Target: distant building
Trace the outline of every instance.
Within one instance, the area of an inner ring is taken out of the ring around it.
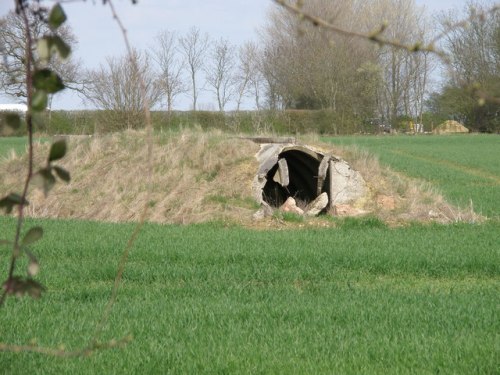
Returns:
[[[27,112],[27,108],[28,109],[26,104],[0,104],[0,112],[20,112],[24,113]]]

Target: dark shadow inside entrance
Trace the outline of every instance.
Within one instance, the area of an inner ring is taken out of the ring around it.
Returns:
[[[266,176],[267,181],[263,189],[263,200],[273,207],[279,207],[286,201],[288,197],[292,197],[296,200],[298,205],[306,205],[318,197],[318,170],[322,156],[318,155],[315,157],[305,152],[297,150],[288,150],[279,154],[278,159],[285,159],[288,166],[289,178],[289,182],[288,186],[283,186],[279,183],[273,180],[273,178],[278,170],[278,162],[269,171]],[[329,188],[330,172],[328,168],[326,176],[322,184],[320,193],[325,192],[329,195]]]

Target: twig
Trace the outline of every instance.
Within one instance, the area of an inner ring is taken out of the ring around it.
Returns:
[[[367,34],[354,31],[347,30],[337,26],[327,21],[320,17],[315,16],[303,11],[300,7],[291,4],[285,0],[274,0],[274,2],[303,19],[309,21],[313,26],[322,27],[338,34],[346,36],[359,38],[371,41],[379,44],[380,45],[386,45],[394,47],[398,49],[403,49],[412,52],[431,52],[441,56],[445,56],[444,52],[435,48],[433,43],[426,45],[420,42],[410,45],[405,44],[398,41],[384,38],[381,35],[387,26],[383,24],[379,29]]]
[[[149,100],[144,80],[137,64],[137,59],[134,58],[133,51],[130,45],[127,35],[127,31],[120,19],[111,0],[107,0],[113,17],[121,30],[131,64],[137,73],[139,78],[139,82],[143,99],[143,108],[146,122],[147,140],[147,187],[148,185],[146,200],[148,203],[151,193],[152,169],[152,150],[153,146],[152,135],[152,127]],[[98,324],[92,342],[96,343],[100,336],[104,327],[108,320],[111,313],[112,308],[116,301],[123,275],[130,251],[134,244],[146,220],[148,209],[148,204],[146,203],[139,219],[139,221],[129,239],[121,257],[111,296],[106,306],[101,319]]]
[[[458,28],[465,28],[471,22],[475,19],[481,19],[485,17],[489,14],[493,14],[500,10],[500,5],[495,5],[488,10],[482,12],[473,14],[466,19],[464,19],[449,25],[439,34],[432,40],[430,44],[434,44],[439,42],[442,39],[450,32]]]

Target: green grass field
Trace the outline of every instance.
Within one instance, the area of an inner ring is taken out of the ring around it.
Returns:
[[[378,156],[382,164],[388,165],[394,169],[412,177],[427,180],[440,190],[450,201],[463,207],[469,206],[472,200],[475,211],[489,217],[500,218],[500,137],[496,135],[451,135],[447,136],[360,136],[327,138],[323,140],[339,145],[348,146],[355,146],[366,149]]]
[[[22,155],[27,152],[27,137],[0,137],[0,163],[5,158],[10,156],[11,152],[14,151],[18,155]],[[39,142],[43,143],[44,142],[50,141],[50,138],[44,137],[34,138],[34,143]]]
[[[391,229],[373,220],[346,220],[336,229],[261,232],[216,224],[185,226],[146,225],[128,262],[120,295],[103,338],[107,340],[133,334],[134,340],[126,348],[99,352],[90,358],[56,359],[37,354],[1,353],[0,368],[7,374],[151,374],[235,373],[298,374],[403,374],[417,373],[492,374],[497,372],[500,364],[498,353],[500,273],[500,225],[493,222],[485,225],[419,226]],[[40,301],[9,299],[2,312],[1,341],[21,344],[36,339],[38,344],[72,349],[89,339],[110,293],[117,262],[132,226],[66,221],[36,221],[45,227],[46,237],[34,250],[41,256],[41,279],[49,290]],[[13,220],[0,219],[3,234],[12,232]],[[5,265],[9,257],[3,250],[0,262]]]
[[[337,228],[271,231],[258,231],[216,223],[186,226],[145,225],[131,253],[118,299],[103,335],[103,341],[133,334],[134,340],[124,348],[99,351],[88,358],[63,359],[32,353],[0,352],[0,373],[11,374],[412,374],[496,374],[500,372],[500,309],[500,221],[493,219],[483,224],[423,225],[390,228],[374,218],[338,220]],[[70,350],[83,346],[91,337],[110,294],[121,253],[132,231],[132,225],[56,220],[28,220],[26,230],[33,225],[42,225],[46,236],[31,249],[39,256],[41,265],[40,280],[48,289],[40,301],[10,298],[1,311],[0,342],[22,345],[35,340],[41,346],[64,347]],[[498,137],[438,137],[336,138],[332,141],[366,147],[395,168],[408,168],[405,173],[436,183],[448,197],[453,175],[462,176],[462,191],[476,183],[478,178],[500,176],[494,155]],[[449,180],[438,180],[443,162],[415,171],[426,156],[447,162],[445,148],[456,150],[456,156],[474,154],[466,160],[469,173],[458,174],[459,168],[451,169]],[[11,238],[14,231],[14,219],[0,216],[0,238]],[[491,197],[473,196],[475,206],[495,199],[494,189],[482,180],[478,180]],[[6,275],[10,252],[6,246],[0,248],[0,262]],[[498,198],[489,215],[495,217],[499,213]],[[406,155],[418,155],[422,160],[398,156],[397,149]],[[483,161],[477,174],[473,158],[479,158]],[[443,155],[430,153],[435,149],[442,150]]]
[[[12,149],[19,155],[26,151],[27,139],[26,137],[15,137],[1,138],[0,136],[0,158],[8,156]]]

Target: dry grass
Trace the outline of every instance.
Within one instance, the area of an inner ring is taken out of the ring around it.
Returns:
[[[36,217],[71,218],[119,222],[138,220],[142,208],[147,204],[149,208],[149,221],[165,223],[193,223],[211,220],[221,220],[251,225],[252,215],[258,208],[252,198],[251,183],[258,166],[254,156],[260,146],[249,141],[240,139],[215,131],[207,132],[188,130],[178,133],[156,134],[152,160],[154,173],[151,199],[146,202],[146,150],[145,133],[132,131],[90,138],[69,138],[69,153],[60,164],[72,173],[71,184],[58,183],[46,198],[37,187],[30,191],[28,215]],[[369,212],[388,222],[422,221],[435,220],[443,222],[481,220],[471,211],[461,212],[450,205],[430,187],[402,176],[382,167],[374,157],[362,151],[354,149],[334,149],[335,153],[348,161],[355,169],[359,170],[367,182],[370,192],[364,199],[354,203],[357,209]],[[13,155],[0,163],[0,196],[18,189],[25,174],[25,158]],[[48,151],[48,144],[36,144],[36,165],[43,165]],[[331,150],[331,145],[321,144],[316,138],[303,138],[303,143],[313,144],[319,148]]]
[[[370,192],[362,201],[357,203],[365,210],[371,212],[384,221],[396,224],[411,221],[435,221],[443,223],[460,222],[480,222],[485,219],[474,212],[472,208],[461,210],[448,203],[435,187],[424,181],[410,178],[381,165],[376,157],[365,150],[355,147],[337,148],[338,155],[350,162],[351,166],[360,172],[367,183]]]

